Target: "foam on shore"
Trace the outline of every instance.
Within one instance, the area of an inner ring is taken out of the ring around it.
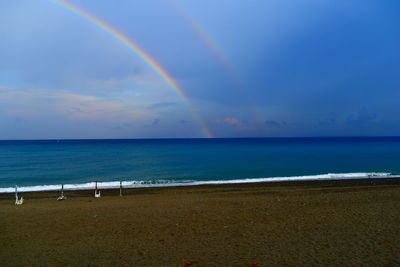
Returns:
[[[316,175],[302,176],[280,177],[258,178],[233,179],[227,180],[190,181],[174,180],[128,180],[122,181],[122,187],[127,188],[163,187],[182,186],[226,184],[252,183],[263,182],[274,182],[297,181],[337,180],[356,179],[381,178],[398,178],[399,176],[392,175],[391,173],[377,172],[371,172],[369,173],[333,173]],[[18,187],[19,192],[59,191],[62,184],[56,184],[54,185],[44,185],[26,186]],[[95,182],[86,182],[88,183],[70,184],[64,184],[64,190],[86,190],[95,188]],[[98,182],[99,189],[108,189],[119,188],[120,184],[120,181],[110,181],[108,182]],[[11,193],[15,191],[15,187],[7,187],[3,188],[0,188],[0,193]]]

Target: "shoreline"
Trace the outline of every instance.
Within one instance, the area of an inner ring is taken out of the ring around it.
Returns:
[[[140,181],[134,180],[110,181],[100,181],[98,182],[100,189],[119,189],[120,183],[121,182],[124,189],[138,188],[181,187],[209,185],[241,184],[256,183],[278,183],[282,182],[287,183],[293,182],[320,181],[343,180],[347,180],[382,179],[399,179],[400,175],[393,175],[389,173],[382,173],[376,172],[374,173],[333,173],[316,175],[298,176],[279,177],[257,178],[251,178],[219,180],[187,181],[153,180],[144,180]],[[18,186],[18,192],[41,192],[58,191],[62,184],[53,184],[51,185],[42,185]],[[83,190],[90,190],[94,188],[96,182],[86,182],[75,184],[64,183],[64,190],[68,191]],[[2,187],[0,190],[0,195],[15,192],[15,187]]]
[[[171,190],[179,190],[183,191],[188,190],[209,190],[221,188],[260,188],[289,187],[310,188],[357,187],[380,186],[385,186],[400,185],[400,176],[389,176],[391,177],[377,178],[367,178],[363,177],[357,178],[333,179],[296,180],[286,181],[249,182],[227,183],[193,184],[188,185],[156,186],[130,187],[122,188],[123,196],[139,194],[144,194],[150,192],[161,192]],[[30,198],[47,198],[51,196],[59,196],[61,190],[46,190],[44,191],[27,191],[19,192],[19,196],[23,196],[26,200]],[[94,187],[91,189],[64,189],[65,195],[75,197],[93,197]],[[119,196],[119,188],[100,188],[98,189],[102,192],[102,196]],[[0,200],[9,199],[14,198],[15,192],[8,192],[6,193],[0,193]]]

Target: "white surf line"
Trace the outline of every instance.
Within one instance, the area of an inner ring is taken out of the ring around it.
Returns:
[[[396,178],[400,178],[400,175],[392,175],[389,173],[379,173],[336,173],[317,175],[302,176],[280,177],[258,178],[233,179],[227,180],[194,181],[176,181],[168,182],[168,180],[158,180],[161,183],[150,183],[150,181],[158,181],[156,180],[144,181],[137,181],[133,180],[127,181],[122,181],[122,186],[125,188],[138,188],[161,187],[191,186],[198,185],[238,184],[245,183],[276,182],[307,181],[320,181],[339,180],[362,179],[373,179]],[[19,192],[31,192],[54,191],[58,191],[61,185],[57,184],[58,185],[43,185],[19,187]],[[73,184],[64,184],[64,190],[89,190],[95,188],[95,182],[89,182],[91,183]],[[99,186],[105,189],[118,189],[120,185],[120,181],[112,181],[110,182],[99,182]],[[13,187],[9,187],[5,188],[0,188],[0,193],[12,193],[16,189]]]

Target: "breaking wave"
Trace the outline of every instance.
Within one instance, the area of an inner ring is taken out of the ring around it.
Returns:
[[[391,175],[391,173],[379,172],[371,172],[367,173],[333,173],[314,175],[302,176],[280,177],[258,178],[233,179],[227,180],[199,180],[201,181],[188,180],[184,181],[180,180],[169,180],[165,179],[161,180],[125,180],[121,181],[124,188],[164,187],[185,186],[215,184],[230,184],[245,183],[268,182],[298,181],[333,180],[357,179],[376,178],[384,178],[399,177]],[[39,185],[18,187],[19,192],[55,191],[61,189],[61,184],[55,184],[53,185]],[[94,189],[95,185],[95,182],[86,182],[88,183],[64,184],[64,190],[81,190]],[[98,182],[98,187],[101,189],[106,189],[119,188],[120,184],[120,181],[111,181],[107,182]],[[11,193],[15,191],[15,187],[7,187],[3,188],[0,188],[0,193]]]

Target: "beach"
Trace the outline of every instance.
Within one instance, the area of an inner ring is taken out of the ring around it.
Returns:
[[[22,193],[26,203],[15,207],[13,194],[0,194],[0,265],[5,266],[322,266],[400,266],[400,178],[388,179],[375,179],[234,184],[175,187],[124,189],[122,198],[116,189],[101,190],[102,197],[94,199],[94,191],[66,191],[67,201],[55,201],[60,192],[42,192]]]

